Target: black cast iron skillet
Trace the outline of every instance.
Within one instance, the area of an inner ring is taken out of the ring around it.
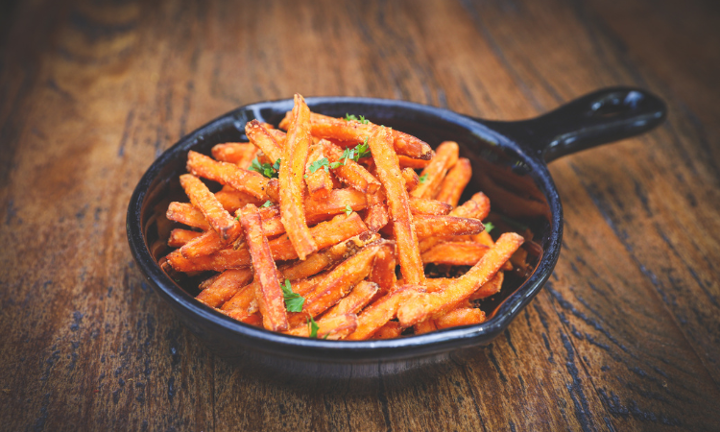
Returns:
[[[347,113],[363,115],[373,122],[415,135],[434,146],[445,140],[457,141],[461,147],[461,156],[471,159],[474,175],[461,202],[480,189],[490,197],[493,209],[504,223],[527,226],[534,232],[534,241],[525,245],[532,267],[526,274],[509,276],[502,292],[480,306],[490,316],[486,323],[390,340],[352,342],[320,340],[285,336],[239,323],[194,300],[197,280],[173,281],[156,263],[167,251],[164,246],[168,223],[163,216],[171,199],[184,199],[177,177],[185,172],[186,155],[189,149],[208,154],[212,146],[219,143],[245,140],[244,127],[247,121],[256,119],[277,125],[286,112],[292,108],[292,99],[251,104],[227,113],[186,136],[160,156],[142,177],[130,200],[127,217],[127,233],[132,252],[139,266],[152,285],[194,333],[215,353],[277,376],[289,375],[316,378],[367,378],[421,369],[423,365],[435,364],[470,347],[486,345],[499,335],[539,291],[552,272],[559,255],[563,229],[562,206],[546,163],[566,154],[643,133],[660,124],[666,116],[666,105],[654,95],[639,89],[618,87],[605,89],[582,97],[538,118],[514,122],[490,121],[472,118],[444,109],[402,101],[351,97],[320,97],[306,99],[312,111],[338,117]]]

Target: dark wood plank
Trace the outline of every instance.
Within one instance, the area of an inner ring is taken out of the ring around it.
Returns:
[[[549,1],[477,2],[473,1],[313,2],[98,2],[66,0],[15,4],[0,39],[0,209],[0,264],[0,421],[8,430],[261,430],[714,430],[718,424],[720,332],[718,274],[719,178],[717,81],[720,33],[714,28],[719,9],[710,2],[656,2],[633,0],[621,3]],[[560,261],[547,287],[492,346],[474,350],[468,361],[456,359],[413,381],[389,376],[359,394],[340,385],[299,388],[257,378],[251,372],[213,355],[177,321],[134,266],[124,235],[125,209],[133,187],[151,161],[185,133],[240,104],[293,95],[352,95],[405,99],[487,118],[515,119],[533,116],[596,88],[616,84],[639,85],[668,100],[670,115],[666,125],[645,136],[563,158],[550,167],[565,207],[566,230]]]

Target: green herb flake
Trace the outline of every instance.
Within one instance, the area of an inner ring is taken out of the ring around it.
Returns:
[[[266,208],[271,206],[274,204],[269,200],[268,200],[260,207]]]
[[[284,284],[281,284],[281,288],[283,292],[283,295],[286,306],[287,311],[292,312],[301,312],[305,299],[297,293],[293,292],[290,281],[286,278]]]
[[[361,124],[365,124],[365,125],[369,123],[369,122],[364,116],[360,115],[359,117],[359,121]]]
[[[427,173],[419,177],[419,182],[421,183],[425,183],[427,180],[428,175]]]
[[[358,121],[358,119],[355,115],[351,115],[347,113],[346,112],[345,120],[348,121],[355,120],[353,121]]]
[[[487,223],[484,223],[485,230],[488,234],[489,233],[495,228],[493,224],[490,222],[485,222]]]
[[[259,173],[268,178],[278,178],[278,172],[281,161],[279,158],[274,164],[264,163],[260,163],[257,158],[254,158],[249,169],[250,171],[254,171]]]
[[[312,317],[308,317],[307,323],[309,327],[309,338],[316,338],[316,340],[318,336],[317,333],[319,329],[319,326]]]
[[[353,210],[348,203],[348,205],[346,205],[344,212],[348,217],[353,211]]]
[[[319,169],[324,167],[327,172],[328,168],[329,162],[327,158],[321,158],[311,163],[308,169],[311,174],[316,172]]]

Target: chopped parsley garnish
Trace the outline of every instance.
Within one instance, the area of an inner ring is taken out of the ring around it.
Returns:
[[[361,115],[359,116],[351,115],[347,113],[346,112],[345,120],[348,121],[357,121],[361,123],[362,124],[368,124],[369,122],[365,117]]]
[[[309,338],[317,338],[317,333],[319,329],[318,325],[312,317],[309,317],[307,321],[309,328]]]
[[[281,159],[277,159],[274,164],[264,163],[260,163],[256,157],[252,162],[249,170],[257,172],[268,178],[278,178],[278,172],[280,167]]]
[[[293,292],[290,281],[286,278],[284,284],[281,284],[281,288],[283,292],[283,295],[286,306],[287,311],[292,312],[301,312],[305,299],[297,293]]]
[[[265,208],[268,207],[272,206],[274,204],[269,200],[267,200],[261,207]]]
[[[425,183],[427,179],[428,175],[427,173],[419,177],[419,182],[421,183]]]
[[[343,159],[343,166],[348,160],[352,160],[356,162],[360,159],[365,157],[369,157],[371,154],[368,143],[369,137],[365,137],[364,142],[355,146],[354,148],[346,148],[341,155],[341,159]]]
[[[308,168],[311,174],[316,172],[319,168],[324,168],[327,173],[328,171],[329,162],[327,158],[321,158],[310,164],[309,168]]]
[[[495,228],[493,224],[490,222],[486,222],[488,223],[484,223],[485,230],[488,234],[489,233]]]
[[[353,211],[353,210],[348,203],[348,205],[346,205],[344,212],[348,217]]]

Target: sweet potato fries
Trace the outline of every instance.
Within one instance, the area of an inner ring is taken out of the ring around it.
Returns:
[[[207,276],[199,286],[197,300],[241,322],[294,336],[340,340],[382,339],[420,334],[456,326],[480,324],[487,318],[475,302],[500,292],[504,279],[503,272],[524,261],[523,236],[508,231],[493,241],[481,222],[489,215],[490,201],[481,191],[460,205],[460,197],[473,176],[470,161],[460,156],[460,146],[453,141],[442,142],[434,152],[431,146],[416,137],[349,114],[342,119],[311,112],[301,95],[295,95],[293,108],[280,123],[280,129],[253,119],[244,127],[249,143],[220,143],[211,150],[212,157],[191,150],[188,155],[187,170],[179,179],[190,201],[171,203],[165,216],[178,224],[166,241],[173,250],[160,261],[167,271]],[[442,267],[465,266],[470,268],[458,278],[428,277],[426,265]]]

